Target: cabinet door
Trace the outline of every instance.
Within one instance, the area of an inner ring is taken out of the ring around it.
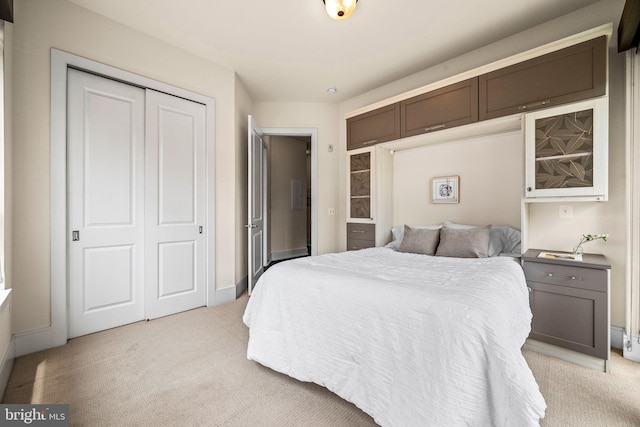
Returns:
[[[598,38],[485,74],[480,77],[479,84],[480,120],[489,119],[601,96],[606,94],[606,35]]]
[[[401,137],[406,137],[476,122],[478,121],[478,77],[471,79],[414,97],[401,102]]]
[[[372,220],[372,190],[371,186],[372,180],[372,162],[373,164],[372,152],[370,150],[362,152],[356,153],[349,155],[349,219],[357,219]]]
[[[526,185],[525,197],[530,201],[552,197],[578,197],[600,201],[607,200],[608,188],[608,103],[606,97],[597,100],[582,102],[527,114],[525,119]]]
[[[347,120],[347,149],[350,150],[376,144],[387,141],[395,140],[400,138],[400,106],[398,102],[348,119]]]
[[[608,359],[608,329],[607,293],[534,282],[527,282],[531,290],[530,298],[533,315],[532,328],[529,337],[536,340],[604,359]]]

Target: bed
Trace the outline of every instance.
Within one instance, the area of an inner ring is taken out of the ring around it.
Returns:
[[[390,246],[302,258],[276,264],[263,274],[250,297],[243,319],[250,331],[247,356],[258,363],[302,381],[317,383],[356,405],[382,426],[536,426],[544,415],[546,404],[520,350],[530,331],[531,314],[528,303],[528,291],[520,265],[514,258],[507,256],[455,257],[436,254],[443,242],[441,237],[432,255],[401,250],[396,239]]]

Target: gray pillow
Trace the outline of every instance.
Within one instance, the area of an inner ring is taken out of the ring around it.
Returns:
[[[440,233],[440,242],[437,248],[436,256],[441,256],[467,258],[487,258],[491,225],[483,227],[471,228],[466,229],[443,227]]]
[[[404,230],[405,224],[399,225],[393,227],[391,231],[392,233],[393,240],[386,245],[385,246],[394,250],[398,250],[403,238],[404,234]],[[430,230],[440,229],[443,225],[412,225],[411,228],[418,229],[432,229]]]
[[[397,251],[428,255],[434,255],[439,242],[440,230],[438,229],[419,229],[404,225],[404,235]]]
[[[488,251],[488,256],[491,257],[496,256],[502,253],[519,256],[521,252],[521,234],[520,230],[507,226],[496,226],[492,225],[490,233]],[[449,228],[465,229],[474,228],[478,227],[473,225],[460,224],[449,221],[445,221],[443,225]]]

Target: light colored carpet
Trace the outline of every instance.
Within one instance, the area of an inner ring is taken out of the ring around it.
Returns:
[[[203,308],[147,322],[141,322],[70,340],[65,346],[17,358],[2,403],[69,403],[71,426],[235,426],[375,426],[373,420],[353,405],[317,385],[300,382],[270,370],[246,359],[248,332],[241,319],[247,300],[246,295],[234,302],[211,308]],[[602,373],[526,350],[525,354],[548,405],[547,416],[541,424],[545,426],[640,426],[640,364],[624,360],[617,352],[613,356],[611,374]]]

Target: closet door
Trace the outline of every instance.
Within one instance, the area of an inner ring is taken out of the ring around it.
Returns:
[[[147,89],[146,128],[146,193],[145,268],[146,318],[155,318],[205,305],[205,236],[203,227],[205,223],[205,106],[197,103]]]
[[[75,70],[68,69],[68,217],[69,283],[69,336],[74,337],[141,320],[144,316],[143,260],[144,250],[144,124],[145,93],[143,89]]]

